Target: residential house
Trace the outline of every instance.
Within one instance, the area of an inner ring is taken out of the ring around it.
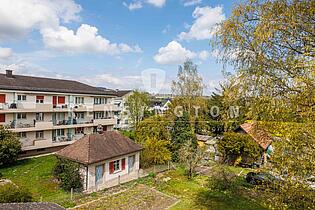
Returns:
[[[267,154],[268,150],[272,150],[271,145],[273,141],[273,139],[271,135],[263,129],[253,122],[249,122],[251,123],[245,123],[241,125],[240,124],[240,129],[236,130],[239,132],[248,134],[263,150],[264,151],[263,156],[263,163],[266,163],[268,158],[267,159]]]
[[[124,136],[117,131],[106,131],[101,134],[92,134],[82,137],[81,139],[59,151],[55,154],[60,158],[65,158],[80,164],[81,172],[84,181],[83,185],[86,192],[91,192],[121,184],[138,178],[140,174],[139,164],[140,152],[143,148],[141,146],[135,143],[130,139]]]
[[[5,74],[0,74],[0,124],[7,129],[16,133],[19,137],[22,144],[23,155],[25,156],[56,151],[65,146],[71,144],[86,134],[96,133],[97,129],[108,130],[113,130],[116,120],[113,113],[119,109],[112,102],[116,96],[115,91],[109,91],[105,92],[97,88],[76,81],[17,75],[14,75],[11,70],[7,70]]]

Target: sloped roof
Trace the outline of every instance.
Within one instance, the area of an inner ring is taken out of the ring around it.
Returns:
[[[258,125],[252,122],[250,123],[246,123],[241,125],[240,127],[257,142],[259,146],[266,150],[270,144],[271,144],[273,140],[271,136],[266,131],[259,127],[258,126]]]
[[[123,155],[139,151],[143,148],[142,147],[123,135],[116,131],[106,131],[102,134],[93,134],[87,135],[78,140],[72,144],[57,152],[56,155],[60,157],[66,158],[71,160],[77,162],[87,165],[88,164],[94,163],[109,159]]]
[[[70,80],[56,79],[30,76],[14,75],[11,77],[9,77],[5,74],[0,74],[0,89],[11,90],[34,91],[50,92],[71,93],[84,94],[107,95],[116,95],[112,92],[105,92],[95,87],[76,81]]]

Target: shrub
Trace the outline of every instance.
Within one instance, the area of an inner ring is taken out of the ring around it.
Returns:
[[[28,202],[32,201],[32,196],[30,192],[26,189],[19,187],[11,183],[8,183],[1,186],[0,187],[0,203],[13,203],[24,202]]]
[[[210,179],[209,180],[209,187],[213,190],[222,191],[226,191],[235,192],[237,189],[237,176],[232,172],[222,166],[217,167],[219,168],[214,168],[213,173]]]
[[[13,163],[17,160],[19,152],[21,151],[21,147],[22,147],[20,142],[16,135],[13,133],[4,129],[4,128],[0,126],[0,167],[6,165],[12,164]]]
[[[218,151],[223,155],[224,161],[230,164],[234,164],[235,165],[240,162],[252,163],[258,159],[261,155],[262,154],[262,150],[258,145],[250,136],[246,134],[242,134],[231,132],[225,132],[224,135],[223,139],[219,140],[217,145],[218,147]]]
[[[83,187],[83,180],[81,176],[80,169],[80,164],[76,163],[72,161],[60,158],[57,162],[55,166],[53,171],[54,175],[60,182],[60,187],[64,189],[65,190],[70,191],[71,189],[72,188],[79,191],[82,191]]]

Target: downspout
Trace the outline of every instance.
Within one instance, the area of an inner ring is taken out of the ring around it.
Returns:
[[[86,167],[86,179],[85,177],[86,181],[86,190],[88,190],[88,166],[84,166]]]

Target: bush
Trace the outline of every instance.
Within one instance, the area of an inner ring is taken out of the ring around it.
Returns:
[[[21,150],[21,143],[15,134],[11,132],[4,129],[4,128],[0,126],[0,167],[5,165],[9,165],[15,162],[17,162],[16,161]]]
[[[17,186],[11,183],[8,183],[1,186],[0,187],[0,203],[13,203],[26,202],[30,202],[32,201],[32,197],[31,193],[27,190],[23,188]]]
[[[224,135],[223,139],[219,140],[217,146],[218,146],[218,150],[223,156],[225,162],[236,165],[240,162],[247,163],[249,164],[254,162],[261,157],[262,151],[263,153],[262,148],[260,148],[258,144],[248,135],[246,134],[242,134],[231,132],[225,132]]]
[[[232,172],[222,166],[217,167],[219,168],[214,168],[213,173],[209,181],[209,187],[213,190],[222,191],[226,191],[235,192],[237,189],[237,176]]]
[[[70,191],[71,189],[72,188],[79,191],[82,191],[83,187],[83,180],[81,176],[81,174],[79,170],[80,168],[80,164],[73,162],[72,161],[60,158],[57,162],[55,166],[53,171],[54,175],[60,182],[60,187],[64,189],[65,190]]]

